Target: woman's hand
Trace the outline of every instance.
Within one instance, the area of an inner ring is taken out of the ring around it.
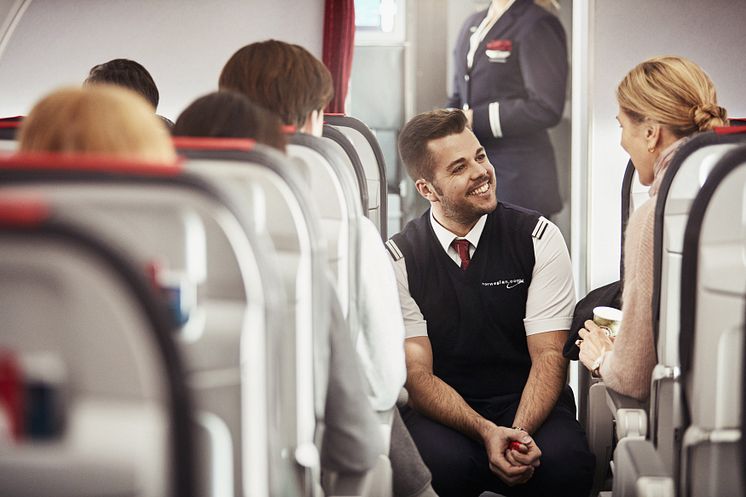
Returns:
[[[593,371],[597,366],[597,361],[604,353],[613,350],[613,342],[606,334],[604,330],[597,325],[591,320],[588,320],[584,323],[585,327],[578,332],[581,338],[575,342],[580,350],[579,359],[589,370]]]

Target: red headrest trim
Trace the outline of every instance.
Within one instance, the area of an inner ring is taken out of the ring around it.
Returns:
[[[177,137],[173,137],[174,146],[178,149],[199,150],[229,150],[250,151],[254,148],[256,141],[252,139],[244,138],[224,138],[202,137],[188,137],[181,136]]]
[[[21,125],[21,121],[0,121],[0,128],[17,128]]]
[[[295,134],[297,131],[297,127],[293,125],[283,125],[281,129],[284,134]]]
[[[42,153],[21,153],[5,156],[0,155],[0,169],[63,170],[74,172],[88,171],[97,172],[105,172],[152,176],[164,176],[168,177],[180,175],[183,170],[183,162],[180,158],[171,164],[141,162],[104,155],[85,155]]]
[[[741,134],[746,133],[746,126],[738,126],[716,127],[713,129],[716,134],[722,135]]]
[[[49,217],[49,206],[40,200],[28,199],[22,199],[0,198],[0,225],[23,226],[34,226],[39,224]]]

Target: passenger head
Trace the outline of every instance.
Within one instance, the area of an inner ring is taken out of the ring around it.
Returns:
[[[323,110],[333,97],[333,86],[331,76],[325,65],[302,47],[275,40],[269,40],[248,45],[238,50],[228,61],[222,71],[219,81],[219,89],[237,91],[253,102],[277,114],[286,125],[293,125],[300,131],[318,135],[322,132]]]
[[[212,137],[229,138],[251,138],[259,142],[284,151],[286,144],[286,139],[282,129],[282,124],[276,115],[254,104],[241,94],[231,91],[214,92],[197,99],[184,110],[178,118],[172,130],[174,136]]]
[[[176,157],[167,128],[153,112],[151,107],[142,97],[127,89],[106,85],[98,85],[94,87],[60,89],[45,97],[36,104],[22,123],[19,140],[19,150],[27,152],[86,153],[110,155],[131,160],[168,163],[174,161]]]
[[[710,78],[697,64],[683,57],[669,56],[652,58],[641,63],[628,73],[617,88],[617,98],[620,110],[618,118],[623,129],[622,145],[631,157],[644,185],[653,181],[653,164],[668,143],[700,131],[704,131],[727,124],[727,111],[718,105],[716,91]]]
[[[403,162],[419,193],[430,202],[437,220],[456,233],[467,232],[481,216],[494,210],[496,205],[496,184],[494,170],[477,138],[468,126],[466,117],[462,111],[441,109],[421,114],[411,119],[403,128],[399,137],[399,151]]]
[[[159,93],[155,83],[149,72],[140,64],[134,61],[127,59],[114,59],[105,63],[94,66],[90,71],[88,76],[84,83],[85,85],[103,83],[111,84],[128,88],[143,96],[152,106],[154,111],[157,107],[159,102]]]

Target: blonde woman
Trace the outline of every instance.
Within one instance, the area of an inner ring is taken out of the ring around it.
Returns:
[[[627,74],[617,89],[619,112],[617,118],[622,129],[621,145],[629,154],[642,184],[650,186],[650,198],[630,217],[625,238],[624,285],[623,298],[624,318],[617,339],[613,343],[593,321],[586,321],[585,328],[580,330],[580,359],[587,368],[602,378],[608,387],[622,394],[644,400],[649,394],[651,374],[656,361],[652,324],[653,252],[653,232],[655,205],[660,184],[673,155],[694,133],[727,124],[727,111],[718,105],[715,88],[707,74],[695,63],[682,57],[669,56],[650,59],[638,65]]]
[[[38,102],[23,121],[19,139],[19,150],[24,152],[85,153],[108,155],[126,159],[149,162],[166,163],[173,162],[176,156],[168,131],[160,119],[154,115],[151,107],[144,98],[130,90],[108,85],[98,85],[82,88],[68,88],[55,91]]]

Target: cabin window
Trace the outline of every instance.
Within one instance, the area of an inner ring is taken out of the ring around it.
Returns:
[[[373,45],[404,42],[405,30],[405,0],[355,0],[356,45]]]

